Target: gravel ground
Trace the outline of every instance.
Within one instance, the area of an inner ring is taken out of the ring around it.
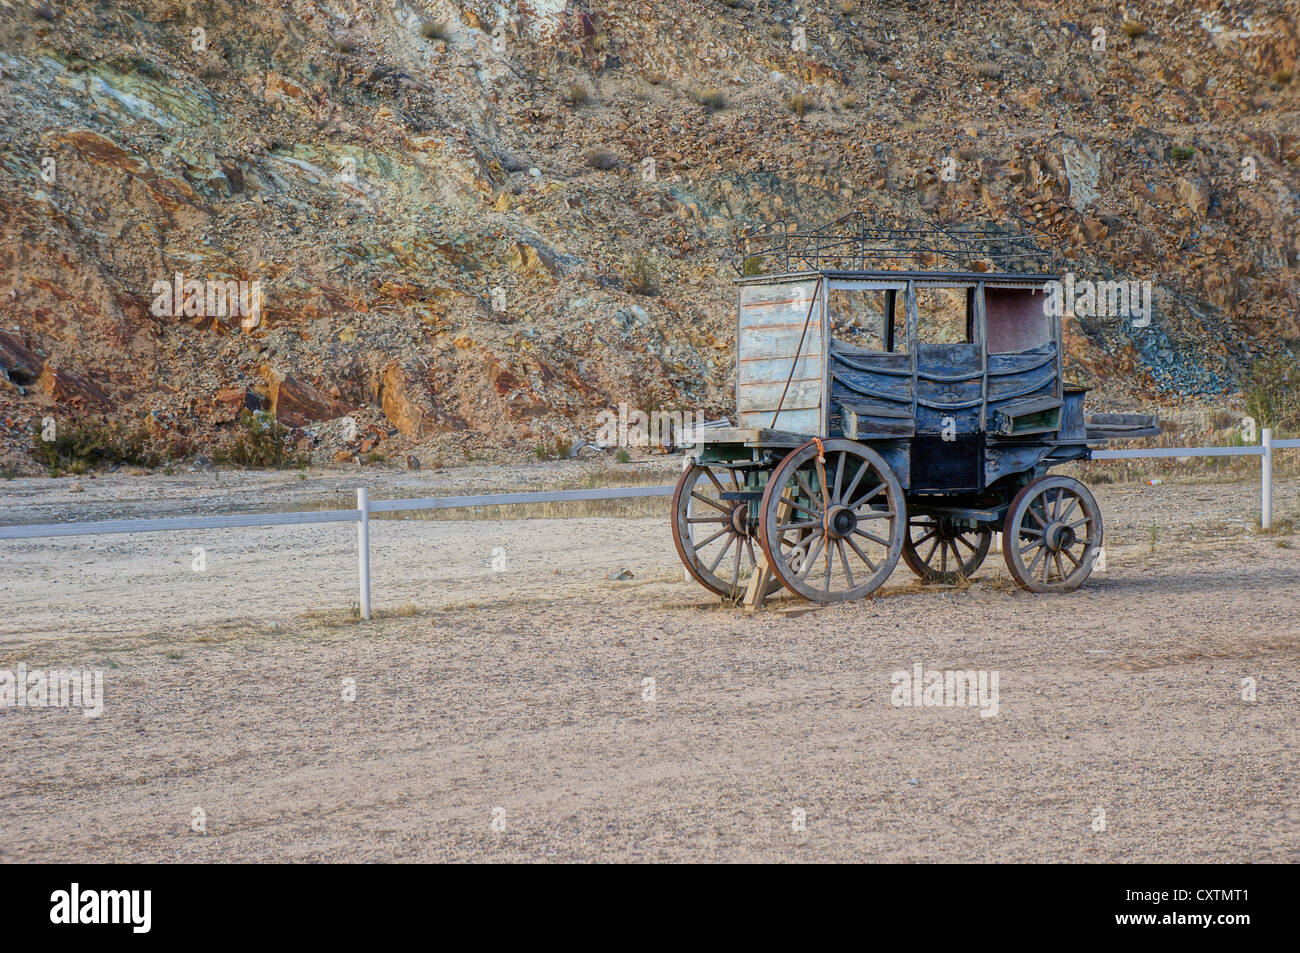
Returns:
[[[969,590],[922,589],[902,567],[875,599],[788,618],[775,610],[747,618],[682,580],[663,518],[387,523],[375,526],[375,605],[387,616],[359,624],[346,611],[355,587],[354,530],[346,526],[233,531],[210,542],[205,573],[191,572],[190,540],[171,534],[0,543],[0,581],[6,606],[0,664],[104,669],[106,706],[98,720],[68,710],[0,708],[0,859],[8,861],[507,860],[1300,861],[1298,785],[1300,538],[1252,533],[1257,485],[1100,486],[1109,539],[1107,567],[1074,595],[1036,596],[1015,590],[1000,559],[991,557]],[[998,673],[998,713],[989,718],[973,707],[895,707],[891,673],[925,667]],[[1280,516],[1296,517],[1298,483],[1278,486]],[[1243,679],[1254,679],[1256,701],[1243,700]],[[616,583],[608,574],[626,566],[634,579]],[[207,833],[192,830],[198,808]],[[506,571],[490,565],[497,546]]]

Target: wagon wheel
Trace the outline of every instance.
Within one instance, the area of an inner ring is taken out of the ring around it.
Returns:
[[[1036,592],[1063,592],[1075,590],[1089,576],[1102,545],[1103,527],[1099,506],[1088,488],[1075,479],[1064,476],[1045,476],[1029,483],[1016,495],[1006,516],[1003,531],[1004,558],[1011,573],[1020,587]]]
[[[824,460],[819,460],[819,444],[811,443],[795,450],[780,463],[769,480],[762,503],[759,538],[773,573],[786,588],[814,602],[827,603],[863,598],[881,586],[897,564],[905,532],[905,503],[901,487],[885,460],[872,449],[847,439],[823,441]]]
[[[740,599],[756,566],[756,545],[749,513],[751,502],[722,499],[722,494],[739,492],[745,489],[735,470],[727,467],[695,464],[683,473],[673,495],[673,540],[687,571],[704,587],[725,598]],[[775,578],[767,591],[769,595],[781,587]]]
[[[971,529],[959,526],[951,517],[919,514],[908,517],[908,531],[904,536],[902,556],[909,568],[927,584],[953,585],[961,578],[970,578],[983,562],[989,550],[993,532],[985,527]]]

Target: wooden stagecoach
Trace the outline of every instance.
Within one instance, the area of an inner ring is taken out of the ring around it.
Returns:
[[[875,227],[853,214],[816,230],[798,232],[777,225],[739,239],[734,262],[738,275],[736,421],[686,434],[691,459],[673,495],[673,538],[690,575],[716,594],[739,599],[747,587],[764,595],[783,587],[811,601],[826,603],[866,597],[886,581],[900,557],[925,582],[950,583],[974,573],[988,554],[993,533],[1002,531],[1006,564],[1020,586],[1038,592],[1073,590],[1087,578],[1102,544],[1102,517],[1095,498],[1079,480],[1048,472],[1053,465],[1090,458],[1089,444],[1112,437],[1157,434],[1155,418],[1128,414],[1084,417],[1085,389],[1063,382],[1060,316],[1045,304],[1056,273],[1054,252],[1037,238],[991,226],[955,229]]]

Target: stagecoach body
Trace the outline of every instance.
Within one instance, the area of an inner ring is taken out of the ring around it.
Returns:
[[[883,583],[900,557],[927,582],[952,583],[973,573],[988,553],[993,532],[1006,533],[1006,562],[1020,585],[1037,591],[1072,590],[1085,579],[1101,546],[1102,524],[1096,502],[1081,482],[1047,473],[1054,465],[1090,457],[1090,444],[1115,437],[1157,433],[1154,418],[1132,415],[1084,416],[1085,389],[1064,381],[1060,318],[1050,305],[1056,255],[1037,238],[995,227],[875,229],[857,214],[808,233],[775,226],[740,240],[736,249],[736,421],[691,433],[693,459],[674,495],[674,537],[686,567],[702,584],[724,596],[738,597],[757,569],[772,572],[772,584],[821,603],[863,597]]]

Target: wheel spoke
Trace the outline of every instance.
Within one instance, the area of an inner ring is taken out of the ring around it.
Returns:
[[[1067,521],[1070,514],[1078,502],[1078,498],[1072,495],[1067,505],[1058,517],[1058,521],[1063,522]]]
[[[708,568],[709,574],[714,574],[716,569],[731,547],[732,543],[736,542],[737,537],[734,535],[728,538],[727,543]]]
[[[811,569],[813,564],[820,553],[825,542],[825,537],[821,535],[809,538],[815,538],[818,544],[815,548],[809,551],[805,554],[799,570],[797,574],[801,577],[805,577]]]
[[[881,538],[863,530],[855,529],[854,534],[862,536],[887,548],[888,549],[890,545],[889,541]]]
[[[836,540],[836,548],[840,558],[850,588],[856,588],[856,583],[848,563],[842,540]]]
[[[839,459],[836,468],[834,483],[834,492],[831,496],[831,501],[837,503],[841,501],[838,495],[842,486],[847,453],[844,451],[839,452]]]
[[[886,489],[886,485],[882,482],[875,487],[849,507],[855,512],[881,492]]]
[[[702,548],[725,534],[732,532],[729,524],[698,544],[693,545],[694,550],[697,552]]]
[[[924,535],[920,538],[912,542],[913,548],[917,548],[926,541],[935,536],[938,530],[934,529]]]
[[[841,496],[841,501],[847,505],[847,501],[852,498],[852,495],[862,478],[871,467],[863,460],[859,466],[857,471],[846,490]]]
[[[815,505],[820,502],[820,495],[814,494],[810,486],[804,480],[799,472],[795,470],[793,477],[807,496]]]
[[[846,537],[844,541],[848,544],[863,561],[874,574],[877,570],[877,566],[856,543],[851,537]]]
[[[704,472],[717,489],[720,494],[726,491],[711,469],[706,467],[704,468]]]
[[[815,518],[820,522],[820,511],[809,507],[797,502],[792,499],[787,499],[783,501],[789,507],[800,510]]]
[[[704,496],[692,489],[691,497],[700,501],[722,512],[729,518],[732,512],[719,502]]]
[[[777,531],[782,532],[796,529],[800,529],[820,525],[820,521],[816,520],[809,520],[800,522],[777,524]]]

